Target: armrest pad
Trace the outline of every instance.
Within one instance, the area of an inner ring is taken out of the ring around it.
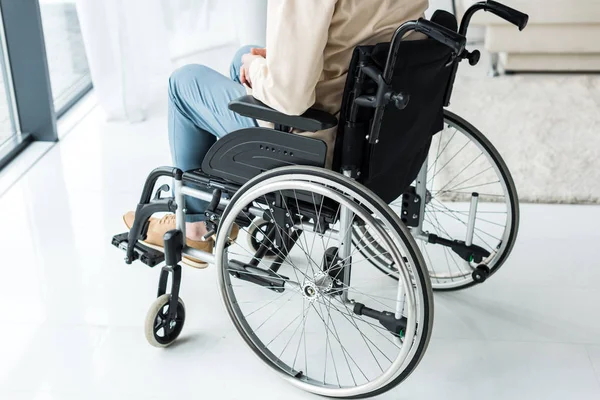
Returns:
[[[298,129],[304,131],[313,132],[328,129],[337,126],[338,120],[332,115],[326,112],[314,109],[310,109],[300,116],[292,116],[281,113],[273,109],[251,96],[247,95],[229,103],[229,109],[241,115],[252,118]]]

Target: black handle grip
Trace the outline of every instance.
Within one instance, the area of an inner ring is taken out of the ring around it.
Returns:
[[[453,49],[456,54],[460,54],[464,51],[466,44],[466,37],[431,21],[421,18],[416,22],[415,30],[424,34],[435,40],[440,42]]]
[[[528,15],[505,5],[492,0],[488,0],[486,4],[486,10],[515,25],[522,31],[527,26],[529,19]]]

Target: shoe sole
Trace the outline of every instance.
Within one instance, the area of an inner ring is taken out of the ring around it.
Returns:
[[[210,265],[199,260],[192,259],[184,254],[182,261],[186,265],[196,269],[205,269]],[[164,247],[151,244],[141,240],[138,242],[145,246],[157,251],[164,253]],[[127,225],[123,217],[123,221],[126,227],[130,230],[132,228]]]

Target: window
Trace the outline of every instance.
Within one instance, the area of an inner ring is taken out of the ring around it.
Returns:
[[[91,78],[76,9],[76,0],[40,0],[40,8],[48,61],[48,65],[55,109],[59,115],[77,100],[91,88]]]
[[[13,110],[12,93],[12,88],[10,82],[10,75],[9,66],[5,56],[6,52],[4,47],[5,43],[4,38],[4,29],[2,29],[2,24],[0,24],[0,149],[4,148],[8,143],[12,139],[16,137],[17,131],[15,124],[15,119]]]

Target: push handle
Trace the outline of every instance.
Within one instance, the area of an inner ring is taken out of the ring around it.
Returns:
[[[424,34],[435,40],[440,42],[453,49],[456,54],[461,54],[465,48],[466,44],[466,37],[431,21],[422,18],[417,21],[415,26],[415,30]]]
[[[492,0],[488,0],[486,3],[486,10],[515,25],[519,28],[520,32],[521,31],[526,28],[530,17],[526,14],[505,5]]]

